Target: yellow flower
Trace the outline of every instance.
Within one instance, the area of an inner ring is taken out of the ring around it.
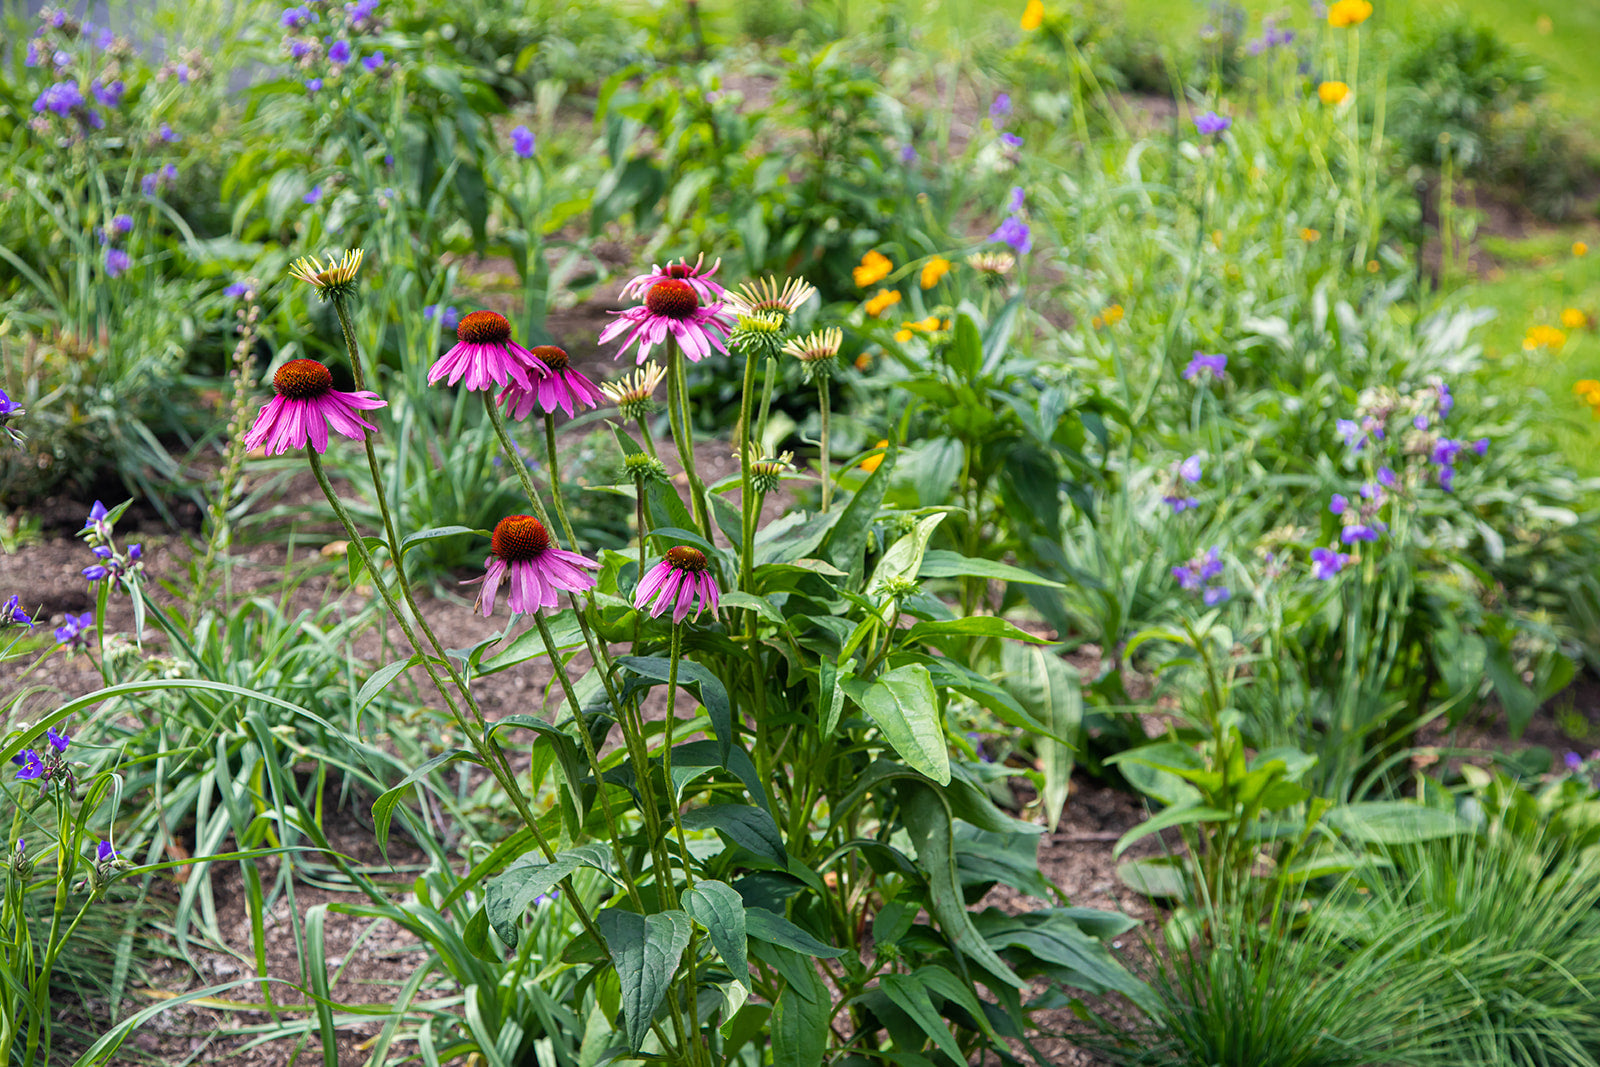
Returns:
[[[1125,313],[1123,307],[1119,304],[1113,304],[1103,310],[1101,317],[1102,317],[1106,325],[1113,325],[1119,322],[1123,319]]]
[[[1572,253],[1575,257],[1582,257],[1588,254],[1588,245],[1582,241],[1578,241],[1573,244],[1571,249]]]
[[[1345,28],[1356,25],[1366,20],[1373,12],[1373,5],[1367,0],[1336,0],[1328,9],[1328,23],[1333,28]]]
[[[1098,315],[1091,318],[1090,323],[1092,328],[1098,330],[1103,326],[1103,321]]]
[[[869,316],[878,317],[888,308],[900,302],[903,297],[898,290],[879,289],[866,303],[864,308]]]
[[[1333,105],[1339,104],[1347,98],[1350,92],[1349,86],[1345,83],[1338,81],[1323,81],[1318,87],[1318,96],[1324,104]]]
[[[1589,404],[1600,404],[1600,381],[1592,380],[1580,380],[1573,386],[1573,392]]]
[[[1530,352],[1543,348],[1553,351],[1558,351],[1564,346],[1567,336],[1563,331],[1557,328],[1545,325],[1536,325],[1528,328],[1526,335],[1522,344],[1523,349]]]
[[[1032,31],[1038,29],[1042,23],[1045,13],[1042,0],[1029,0],[1020,21],[1020,27],[1025,31]]]
[[[854,366],[856,370],[864,372],[871,366],[872,358],[870,354],[866,352],[861,352],[854,361]]]
[[[905,343],[909,341],[913,338],[914,334],[911,329],[903,327],[894,334],[894,339],[900,343]]]
[[[874,249],[864,254],[860,265],[853,269],[853,276],[856,285],[862,289],[874,284],[886,277],[894,268],[892,261]]]
[[[1300,236],[1302,240],[1308,243],[1312,243],[1318,241],[1322,235],[1318,229],[1309,228],[1303,228],[1300,232]]]
[[[883,459],[883,453],[879,453],[863,460],[859,466],[864,470],[870,473],[877,470],[881,464]],[[878,441],[874,448],[883,449],[888,447],[888,441],[886,439]]]
[[[922,290],[930,289],[936,285],[941,278],[951,270],[952,264],[941,256],[935,256],[923,266],[920,276],[920,283]]]
[[[1588,317],[1586,313],[1576,308],[1566,308],[1561,313],[1560,318],[1562,325],[1568,329],[1576,329],[1586,326],[1588,322]]]
[[[1375,274],[1379,272],[1381,268],[1380,263],[1374,259],[1368,261],[1366,265],[1366,269],[1368,273]]]

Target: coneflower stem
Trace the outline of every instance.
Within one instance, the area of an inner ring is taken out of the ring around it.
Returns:
[[[669,416],[680,461],[689,483],[693,518],[708,542],[712,541],[711,523],[704,488],[697,471],[694,454],[693,429],[687,394],[687,380],[682,357],[675,339],[668,337],[668,351]]]
[[[770,402],[773,394],[777,360],[769,356],[766,360],[763,376],[763,384],[760,408],[755,439],[759,445],[765,448]]]
[[[823,514],[828,511],[831,497],[831,469],[829,445],[829,400],[828,378],[818,375],[817,382],[819,401],[820,433],[819,448],[819,469],[821,477],[821,500],[820,509]]]
[[[665,722],[665,739],[663,753],[663,773],[669,796],[669,808],[681,852],[681,860],[687,887],[692,890],[695,885],[691,869],[691,858],[679,813],[679,804],[671,776],[673,732],[676,706],[678,670],[682,652],[682,623],[674,623],[671,632],[671,646],[669,664],[668,693],[669,706]],[[672,894],[675,901],[677,896],[675,886]]]
[[[745,359],[739,428],[741,508],[740,587],[747,591],[753,589],[753,531],[755,523],[756,505],[751,466],[753,460],[751,419],[754,405],[755,361],[754,352],[747,352]],[[754,627],[752,622],[747,628],[753,644]],[[747,616],[753,617],[753,612],[747,612]]]
[[[519,452],[509,435],[492,392],[487,390],[483,394],[485,407],[500,443],[506,460],[515,470],[537,518],[548,528],[551,524]],[[574,547],[569,536],[569,547]]]
[[[595,777],[596,787],[610,834],[614,861],[617,865],[633,903],[643,911],[644,905],[621,846],[621,836],[604,778],[603,768],[591,734],[584,720],[581,707],[556,644],[541,611],[534,611],[533,617],[556,677],[560,684],[574,719],[581,741]]]
[[[563,532],[569,546],[575,549],[577,543],[567,515],[560,486],[558,470],[558,462],[553,413],[546,413],[544,417],[545,440],[548,462],[549,481],[553,504]]]

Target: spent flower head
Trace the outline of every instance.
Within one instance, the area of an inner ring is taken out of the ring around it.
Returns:
[[[753,486],[759,494],[769,494],[777,489],[784,475],[794,470],[792,463],[793,453],[785,451],[775,456],[767,456],[761,452],[752,444],[753,452],[749,466]],[[734,458],[739,460],[739,453],[734,451]]]
[[[364,253],[363,249],[347,249],[336,261],[330,257],[327,267],[315,256],[302,257],[294,262],[289,272],[291,276],[314,287],[320,300],[341,299],[353,294]]]
[[[728,343],[731,348],[758,357],[775,357],[781,349],[785,334],[786,317],[782,312],[752,311],[737,315],[735,324],[728,336]]]
[[[744,281],[736,289],[727,291],[725,298],[725,308],[739,318],[760,314],[778,315],[781,319],[781,325],[786,329],[790,318],[815,294],[816,289],[803,278],[786,278],[780,286],[775,277],[770,276],[757,281]]]

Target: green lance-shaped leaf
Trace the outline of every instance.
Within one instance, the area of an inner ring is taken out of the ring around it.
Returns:
[[[598,923],[621,985],[621,1004],[628,1046],[635,1051],[641,1048],[656,1013],[669,988],[693,929],[690,917],[682,911],[674,910],[645,917],[616,907],[600,912]]]
[[[685,830],[715,829],[750,851],[769,858],[784,867],[788,866],[788,858],[779,828],[771,815],[765,809],[743,804],[716,804],[687,811],[682,817],[682,824]]]
[[[910,664],[885,673],[863,689],[859,679],[850,679],[851,695],[876,724],[886,739],[909,765],[942,785],[950,783],[951,775],[947,746],[940,718],[936,694],[927,668],[920,664]]]
[[[1054,832],[1066,804],[1074,754],[1073,746],[1061,740],[1075,741],[1080,734],[1083,711],[1082,693],[1075,673],[1053,650],[1021,647],[1009,644],[1002,646],[1002,662],[1005,672],[1004,686],[1024,708],[1043,724],[1052,736],[1038,736],[1036,742],[1044,769],[1043,807],[1049,829]]]
[[[731,703],[722,681],[703,665],[688,659],[680,659],[678,666],[678,684],[682,687],[693,686],[698,688],[702,704],[706,707],[717,740],[720,764],[727,767],[733,738]],[[648,657],[626,656],[617,658],[618,664],[644,677],[662,682],[670,679],[671,660],[666,657]]]
[[[526,908],[538,897],[549,892],[559,881],[581,867],[591,867],[608,873],[611,868],[611,855],[608,849],[598,844],[589,844],[562,851],[547,863],[542,856],[525,858],[514,863],[487,885],[485,907],[490,924],[503,942],[514,949],[519,941],[519,921]]]
[[[747,934],[744,902],[738,893],[724,881],[701,881],[683,895],[683,903],[687,912],[707,930],[713,946],[726,962],[736,979],[750,990],[751,986],[747,953]]]

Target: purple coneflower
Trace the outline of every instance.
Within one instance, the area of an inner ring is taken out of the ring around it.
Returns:
[[[681,258],[677,264],[669,263],[665,268],[653,264],[650,272],[634,277],[624,286],[620,295],[624,298],[640,298],[646,296],[655,283],[669,279],[684,281],[691,287],[702,304],[720,303],[726,290],[711,279],[720,267],[720,258],[708,268],[703,268],[703,253],[693,265],[688,264],[686,258]]]
[[[674,624],[681,623],[687,616],[692,605],[696,607],[696,618],[708,608],[715,616],[720,600],[720,592],[704,553],[692,547],[677,546],[668,550],[661,561],[647,573],[636,590],[634,601],[635,607],[647,611],[653,617],[658,617],[672,606]]]
[[[500,400],[510,417],[520,420],[527,418],[536,404],[547,413],[553,413],[558,406],[571,418],[576,407],[597,407],[605,396],[596,384],[571,366],[568,354],[558,346],[546,345],[533,348],[530,353],[545,367],[547,373],[526,390],[515,385],[509,386],[501,393]]]
[[[485,561],[486,575],[465,584],[484,583],[475,606],[485,618],[492,615],[499,586],[509,575],[510,587],[508,599],[511,610],[518,614],[530,614],[542,608],[557,608],[557,591],[579,592],[592,587],[596,580],[583,570],[599,570],[599,564],[577,553],[557,548],[543,524],[533,516],[516,515],[504,518],[495,526],[491,541],[491,554]]]
[[[367,432],[376,432],[376,427],[366,421],[358,412],[383,407],[387,403],[371,391],[348,393],[334,389],[332,376],[327,367],[315,360],[297,359],[286,363],[274,374],[273,385],[276,395],[263,407],[243,443],[251,450],[265,446],[268,455],[278,455],[310,444],[319,454],[327,449],[329,425],[337,432],[353,440],[364,440]]]
[[[618,357],[638,341],[637,363],[647,362],[652,349],[666,340],[669,334],[676,339],[686,357],[694,363],[716,351],[726,352],[725,341],[729,325],[722,315],[722,303],[702,304],[697,282],[688,278],[667,277],[650,285],[644,296],[644,304],[614,314],[618,317],[602,331],[599,340],[603,345],[627,331],[627,336],[618,352]],[[713,284],[699,278],[698,284],[702,289]],[[633,289],[638,278],[628,284]]]
[[[457,328],[458,343],[437,360],[428,374],[429,385],[443,379],[452,386],[464,378],[467,390],[483,390],[494,384],[503,387],[515,384],[525,390],[532,388],[532,378],[546,375],[544,365],[534,358],[530,352],[511,340],[511,326],[505,316],[487,310],[470,313],[461,319]]]

